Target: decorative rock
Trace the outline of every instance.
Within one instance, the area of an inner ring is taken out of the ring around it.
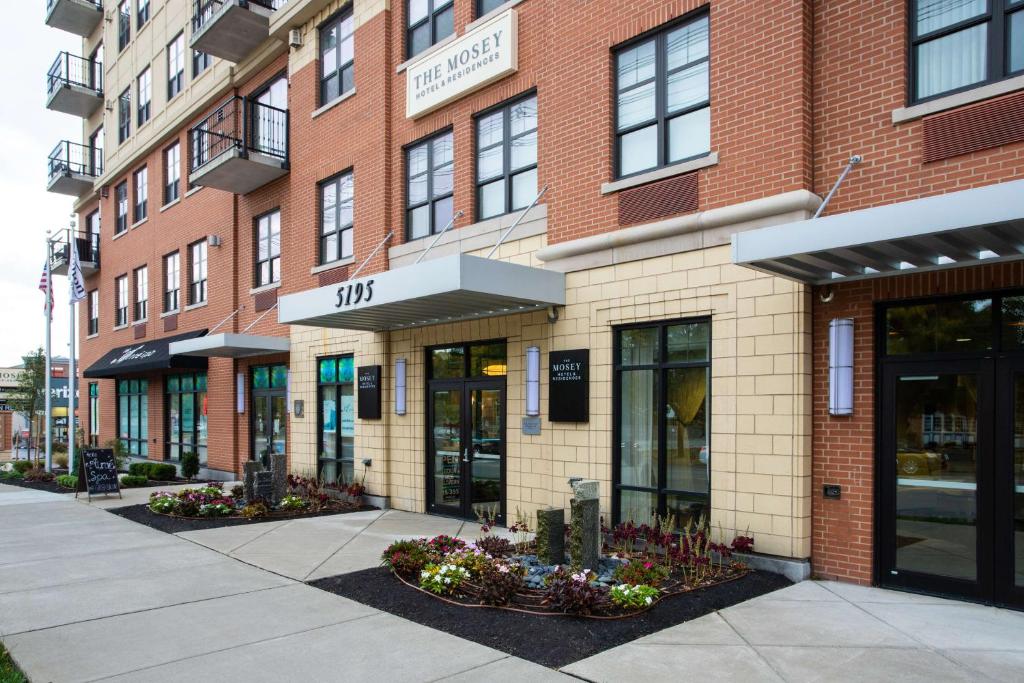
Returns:
[[[263,471],[263,465],[257,461],[246,461],[243,466],[244,476],[244,483],[243,481],[245,499],[248,501],[254,500],[256,495],[255,488],[255,477],[257,473]]]
[[[537,525],[536,542],[538,559],[544,564],[553,565],[563,564],[565,557],[564,534],[564,510],[550,508],[537,510]]]
[[[569,550],[572,568],[576,571],[584,569],[593,569],[598,566],[600,555],[600,517],[599,502],[597,498],[581,500],[574,499],[570,501],[571,511]]]
[[[270,457],[271,461],[271,469],[273,485],[273,504],[278,504],[287,492],[287,472],[286,455],[283,453],[272,453]]]
[[[255,474],[255,498],[267,501],[272,501],[274,492],[273,474],[268,471],[260,471]]]

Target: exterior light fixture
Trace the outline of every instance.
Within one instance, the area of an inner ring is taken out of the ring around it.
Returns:
[[[526,403],[525,412],[527,416],[533,417],[540,415],[540,349],[536,346],[531,346],[526,349]]]
[[[830,321],[829,328],[829,414],[836,416],[853,415],[853,373],[854,321],[849,318],[837,318]]]
[[[406,415],[406,359],[401,358],[395,360],[395,415]]]
[[[245,413],[245,373],[240,372],[236,374],[236,412],[240,414]]]

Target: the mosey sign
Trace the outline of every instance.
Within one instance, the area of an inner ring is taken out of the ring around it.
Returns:
[[[474,28],[461,37],[438,50],[409,65],[406,72],[407,84],[406,109],[408,118],[418,117],[495,81],[517,70],[517,16],[515,10],[511,9]]]

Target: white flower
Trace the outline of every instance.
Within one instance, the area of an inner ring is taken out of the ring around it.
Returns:
[[[650,605],[652,603],[652,599],[651,597],[647,597],[645,600],[646,604]]]

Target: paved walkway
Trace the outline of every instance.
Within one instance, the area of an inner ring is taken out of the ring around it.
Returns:
[[[683,679],[750,681],[1024,681],[1024,614],[934,598],[836,583],[806,582],[660,632],[581,661],[556,672],[301,584],[303,580],[376,566],[381,550],[391,539],[445,533],[474,538],[476,524],[401,512],[371,512],[166,535],[96,508],[144,501],[150,491],[129,491],[124,502],[108,499],[89,505],[64,496],[0,485],[0,637],[33,681],[219,679],[223,680],[514,681],[594,680],[677,681]]]

